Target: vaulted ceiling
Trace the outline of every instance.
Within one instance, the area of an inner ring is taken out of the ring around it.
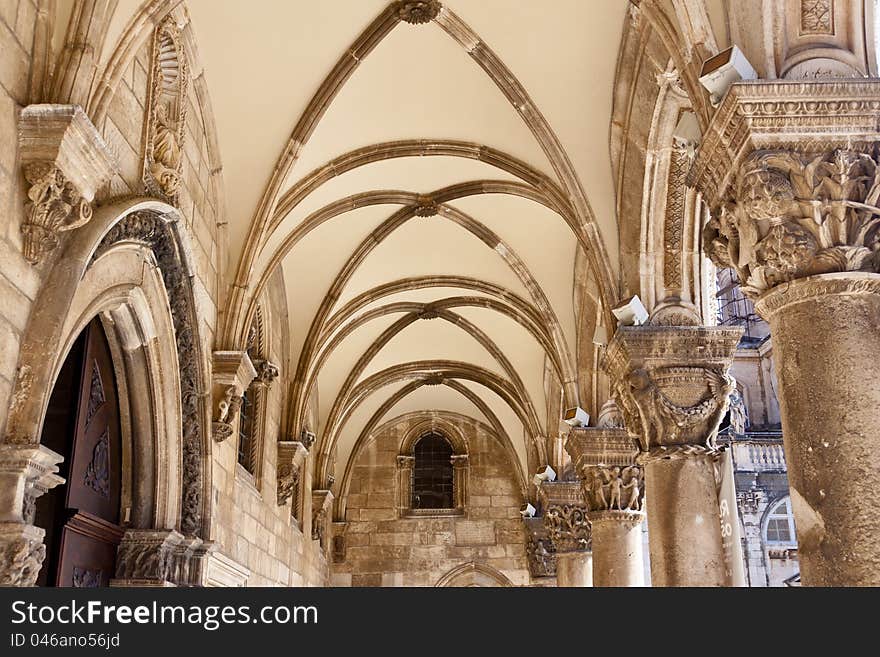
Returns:
[[[576,364],[578,333],[576,281],[588,279],[597,296],[616,301],[618,230],[609,143],[615,69],[629,1],[613,0],[390,2],[383,0],[292,1],[185,0],[215,116],[228,210],[229,327],[220,342],[241,340],[261,292],[276,272],[283,272],[289,315],[292,431],[306,424],[319,436],[318,487],[332,474],[339,478],[360,436],[389,418],[412,411],[452,410],[487,422],[505,433],[524,468],[533,459],[545,462],[543,437],[557,433],[559,405],[578,403]],[[115,45],[140,2],[119,0],[105,43]],[[329,457],[338,448],[335,473]],[[708,3],[720,13],[721,0]]]

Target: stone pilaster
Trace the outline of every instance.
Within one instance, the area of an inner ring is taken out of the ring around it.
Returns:
[[[635,463],[639,451],[632,438],[622,428],[575,428],[570,431],[566,446],[580,478],[587,509],[587,516],[592,526],[593,585],[597,587],[644,587],[644,567],[642,549],[641,525],[645,518],[643,509],[644,491],[643,468]]]
[[[215,441],[222,442],[229,438],[235,431],[236,422],[244,393],[258,374],[246,351],[214,351],[213,356],[213,377],[212,381],[213,409],[212,436]]]
[[[620,326],[607,348],[603,365],[610,378],[614,398],[622,413],[627,430],[638,440],[640,452],[637,462],[645,468],[645,482],[650,500],[648,511],[652,580],[654,586],[721,586],[728,585],[720,529],[715,463],[720,453],[715,443],[718,426],[725,414],[734,381],[727,373],[742,332],[740,328],[715,328],[691,326],[648,326]]]
[[[590,525],[580,483],[576,481],[556,482],[543,482],[538,491],[541,502],[543,519],[546,531],[556,550],[557,585],[561,587],[592,587],[592,561]]]
[[[0,570],[0,586],[32,586],[35,582],[45,556],[45,548],[43,544],[44,530],[33,525],[37,498],[50,489],[65,482],[57,473],[62,457],[44,446],[36,444],[7,444],[0,445],[0,551],[4,556]]]
[[[880,585],[880,441],[876,428],[880,420],[880,365],[876,356],[880,351],[880,161],[876,148],[880,137],[880,83],[857,79],[828,82],[734,85],[710,125],[691,178],[712,207],[713,217],[704,231],[704,249],[717,266],[736,268],[746,293],[771,327],[791,497],[797,528],[802,582],[806,585]]]
[[[29,186],[24,218],[21,226],[24,254],[27,260],[34,264],[42,263],[59,245],[63,234],[87,223],[92,217],[92,202],[97,190],[109,180],[116,169],[115,161],[99,133],[78,105],[39,104],[23,107],[19,121],[19,153],[24,176]]]
[[[454,508],[463,510],[467,506],[468,492],[469,464],[468,454],[452,455],[453,474]]]

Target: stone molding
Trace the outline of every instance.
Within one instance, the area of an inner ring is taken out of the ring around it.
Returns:
[[[110,180],[117,168],[116,161],[100,134],[80,107],[76,105],[40,104],[23,107],[19,119],[19,156],[23,172],[29,186],[22,225],[24,257],[33,264],[40,264],[58,247],[62,234],[88,223],[92,216],[92,202],[98,189]]]
[[[5,491],[0,500],[0,522],[25,523],[32,523],[34,519],[36,499],[53,487],[64,483],[64,479],[57,474],[63,457],[43,445],[6,443],[0,445],[0,490]]]
[[[558,554],[580,551],[589,551],[591,547],[591,529],[580,481],[566,481],[564,482],[543,482],[538,491],[543,510],[543,520],[546,531]]]
[[[213,393],[214,403],[212,429],[212,437],[217,442],[223,442],[235,432],[235,424],[244,393],[257,375],[257,371],[246,351],[214,351],[213,356]]]
[[[641,451],[646,452],[657,447],[696,445],[713,447],[719,424],[727,410],[730,394],[736,382],[727,374],[743,329],[736,327],[714,327],[620,326],[607,348],[602,365],[609,376],[614,397],[624,417],[627,430],[638,439]]]
[[[760,297],[755,303],[756,311],[768,320],[781,310],[791,305],[807,302],[819,297],[831,294],[835,294],[855,296],[880,294],[880,278],[877,274],[864,272],[846,272],[844,273],[832,273],[800,279],[778,285]]]
[[[283,506],[289,499],[293,499],[295,504],[298,497],[298,490],[302,473],[302,467],[308,454],[308,449],[299,441],[278,441],[277,446],[277,506]]]

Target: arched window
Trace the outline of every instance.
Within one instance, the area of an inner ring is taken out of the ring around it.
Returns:
[[[454,494],[453,449],[449,442],[439,433],[431,432],[421,437],[415,446],[414,451],[412,494],[412,509],[454,509]]]
[[[794,520],[791,510],[790,498],[786,497],[776,503],[768,512],[765,527],[765,538],[767,543],[778,544],[792,544],[796,543],[796,537]]]

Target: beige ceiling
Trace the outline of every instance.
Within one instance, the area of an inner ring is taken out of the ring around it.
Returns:
[[[230,272],[234,272],[258,206],[293,129],[314,93],[365,27],[388,5],[384,0],[253,0],[187,0],[216,120],[229,210]],[[466,141],[488,146],[519,159],[563,186],[542,148],[516,110],[468,53],[435,23],[417,26],[401,22],[379,43],[340,90],[301,151],[281,189],[282,193],[315,169],[352,150],[382,142],[412,139]],[[616,271],[617,235],[609,149],[612,85],[627,3],[623,0],[449,0],[445,3],[493,50],[522,85],[557,136],[587,196],[612,266]],[[459,276],[491,284],[523,298],[529,310],[552,318],[559,328],[553,337],[563,359],[575,351],[577,336],[573,298],[577,238],[559,215],[535,201],[503,194],[484,194],[452,200],[447,205],[473,220],[483,239],[444,215],[411,218],[374,248],[345,285],[331,312],[374,287],[410,277]],[[415,321],[393,338],[367,363],[357,381],[402,363],[434,360],[463,361],[522,383],[523,403],[534,408],[544,434],[558,431],[558,418],[546,417],[545,350],[522,324],[495,310],[466,306],[449,308],[461,321]],[[318,308],[354,249],[403,205],[386,203],[343,212],[302,236],[284,256],[282,266],[288,296],[292,362],[284,365],[293,373]],[[318,187],[285,216],[255,259],[260,271],[293,230],[315,211],[350,195],[388,189],[419,194],[473,180],[516,181],[516,177],[488,164],[454,157],[410,157],[371,164],[337,176]],[[407,314],[401,310],[363,322],[326,360],[317,378],[319,436],[324,429],[344,382],[359,359],[384,330]],[[422,387],[391,408],[384,419],[413,410],[450,410],[488,421],[479,408],[447,385]],[[399,381],[379,389],[359,406],[340,430],[337,482],[359,432],[383,402],[406,383]],[[355,316],[389,304],[424,303],[454,297],[492,298],[488,292],[447,285],[399,292],[366,304]],[[505,400],[478,383],[465,382],[500,421],[525,467],[524,428]],[[111,24],[109,43],[116,41],[139,2],[121,0]],[[509,361],[512,373],[463,325],[474,327]]]

